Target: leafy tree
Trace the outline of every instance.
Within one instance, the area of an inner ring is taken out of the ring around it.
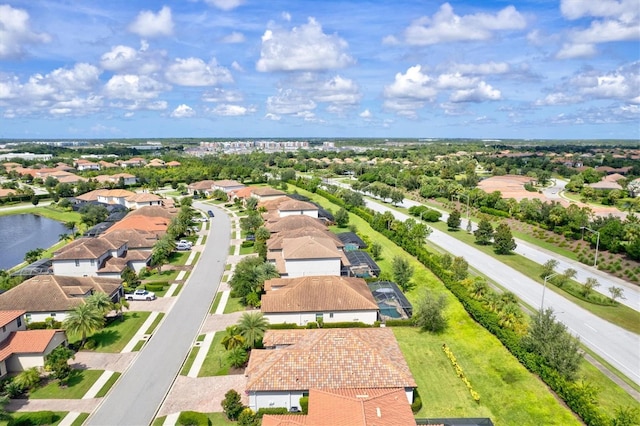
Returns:
[[[608,289],[611,296],[611,300],[615,302],[617,298],[618,299],[626,299],[624,295],[624,288],[612,286]]]
[[[35,195],[33,195],[30,200],[33,205],[36,206],[39,204],[39,198]]]
[[[444,295],[437,296],[428,290],[422,299],[418,303],[416,310],[413,316],[414,323],[422,329],[422,330],[437,333],[443,332],[448,324],[443,312],[446,305],[446,299]]]
[[[45,250],[42,248],[38,248],[27,251],[25,254],[24,260],[28,263],[32,263],[40,259]]]
[[[538,311],[531,322],[528,334],[522,340],[523,346],[528,351],[540,355],[545,360],[547,364],[569,380],[573,380],[579,368],[583,356],[580,350],[579,341],[570,334],[564,324],[556,320],[555,316],[552,309],[546,309],[544,312]]]
[[[238,418],[237,426],[261,426],[261,421],[257,414],[253,412],[250,408],[244,408],[240,414]]]
[[[342,208],[340,208],[337,212],[335,216],[335,220],[338,227],[343,228],[347,226],[349,222],[349,214],[346,209]]]
[[[400,287],[405,293],[410,287],[410,282],[414,272],[414,268],[409,262],[406,258],[399,256],[395,256],[392,262],[392,269],[394,280]]]
[[[66,383],[66,379],[71,375],[71,368],[68,363],[68,359],[73,359],[75,356],[74,352],[70,349],[64,346],[59,346],[52,351],[46,358],[45,363],[45,368],[51,371],[53,378],[59,380],[61,385]]]
[[[542,266],[542,272],[540,276],[543,278],[548,276],[554,273],[555,272],[555,268],[558,266],[559,262],[555,259],[548,259]]]
[[[456,256],[453,260],[451,267],[452,275],[455,280],[461,280],[465,279],[468,275],[468,263],[462,256]]]
[[[559,285],[557,286],[561,287],[566,284],[571,280],[574,279],[577,274],[576,270],[572,268],[567,268],[562,274],[558,276],[559,280]]]
[[[494,235],[494,244],[495,250],[497,254],[508,254],[512,252],[517,246],[513,237],[510,229],[507,224],[501,223],[496,228]]]
[[[80,208],[79,212],[81,215],[81,221],[89,226],[93,226],[99,223],[104,221],[108,215],[108,211],[106,207],[102,205],[86,204]]]
[[[104,325],[104,317],[103,312],[89,304],[85,303],[78,306],[70,312],[63,322],[63,326],[70,334],[81,334],[80,348],[84,346],[88,334],[91,334],[101,329]]]
[[[233,389],[231,389],[225,393],[225,397],[221,403],[223,411],[228,419],[233,421],[237,420],[239,415],[243,411],[244,407],[241,402],[241,397],[239,393]]]
[[[392,190],[389,194],[393,205],[397,205],[397,204],[402,202],[404,198],[404,194],[402,191],[398,190]]]
[[[237,347],[245,347],[245,340],[240,333],[237,325],[233,325],[226,328],[226,333],[221,342],[221,343],[225,348],[225,350],[229,350],[233,349]]]
[[[445,253],[441,256],[440,261],[440,266],[441,266],[443,270],[451,270],[451,267],[453,262],[453,258],[449,253]]]
[[[168,234],[166,234],[156,242],[152,250],[151,261],[151,265],[157,268],[159,272],[164,264],[168,263],[172,253],[175,248],[175,240]]]
[[[447,224],[448,228],[450,231],[459,229],[461,222],[461,216],[459,211],[457,210],[453,210],[449,215],[447,219]]]
[[[487,245],[491,244],[493,238],[494,232],[493,228],[490,222],[486,219],[482,219],[479,223],[477,228],[474,232],[475,237],[478,244],[483,245]]]
[[[124,286],[130,288],[134,288],[140,285],[141,281],[138,276],[133,269],[128,266],[127,265],[121,274],[121,279],[123,280]]]
[[[248,233],[255,234],[256,230],[261,226],[262,226],[264,221],[259,212],[255,211],[249,211],[248,215],[240,219],[240,225],[242,230]]]
[[[369,249],[374,260],[379,260],[381,259],[381,255],[382,247],[378,242],[374,242],[370,244]]]
[[[257,209],[258,199],[254,197],[249,197],[245,202],[245,208],[250,211],[253,211]]]
[[[583,286],[583,295],[586,296],[591,293],[591,291],[595,288],[600,286],[600,284],[596,278],[592,277],[588,277],[585,282]]]
[[[243,313],[237,324],[237,328],[240,334],[244,339],[248,347],[255,348],[261,345],[262,339],[268,326],[268,321],[261,312],[249,312]]]

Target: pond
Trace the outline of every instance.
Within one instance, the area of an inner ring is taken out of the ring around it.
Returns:
[[[50,219],[32,214],[15,214],[17,215],[0,216],[0,269],[8,269],[24,261],[24,257],[27,251],[38,248],[47,248],[59,241],[59,234],[70,233],[63,223]]]

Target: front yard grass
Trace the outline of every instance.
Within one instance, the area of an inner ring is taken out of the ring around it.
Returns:
[[[217,332],[215,335],[198,375],[198,377],[223,376],[229,374],[230,365],[227,360],[227,352],[221,343],[225,333],[223,332]]]
[[[162,312],[160,312],[156,317],[152,323],[149,327],[145,332],[145,334],[152,334],[155,330],[158,325],[164,316],[165,314]]]
[[[177,276],[180,271],[178,270],[172,270],[164,268],[160,273],[154,268],[152,273],[143,277],[144,280],[153,281],[166,281],[170,282],[175,280]]]
[[[218,292],[215,297],[214,301],[210,310],[210,314],[215,314],[216,311],[221,299],[223,294],[222,292]]]
[[[122,350],[149,316],[150,312],[135,311],[137,312],[127,312],[123,314],[124,320],[115,320],[99,331],[88,337],[88,340],[93,340],[95,343],[94,351],[98,352],[117,353]],[[68,334],[69,343],[78,343],[81,339],[80,335]]]
[[[254,246],[252,245],[248,247],[245,247],[241,245],[239,254],[241,255],[245,255],[254,253]]]
[[[82,426],[85,422],[88,417],[89,417],[90,413],[80,413],[80,414],[74,421],[71,425],[72,426]]]
[[[29,399],[81,399],[102,374],[104,370],[85,370],[73,369],[67,387],[60,387],[57,381],[53,380],[44,386],[29,392]]]
[[[246,309],[240,302],[241,298],[231,297],[229,297],[225,306],[224,311],[223,313],[226,314],[236,312],[243,311]]]
[[[121,373],[119,372],[114,372],[104,385],[98,392],[95,397],[97,398],[104,397],[115,383],[121,375]]]
[[[369,236],[382,245],[382,259],[377,262],[384,274],[390,274],[393,256],[404,256],[416,268],[411,282],[416,285],[405,294],[414,307],[427,289],[436,294],[445,294],[448,303],[445,313],[449,322],[449,327],[442,335],[432,335],[413,328],[393,328],[394,332],[416,382],[423,402],[423,407],[416,417],[489,417],[497,424],[581,424],[570,410],[552,394],[538,377],[528,372],[507,350],[496,337],[472,320],[459,302],[430,271],[411,256],[382,235],[373,230],[363,219],[350,214],[350,223],[356,226],[361,235]],[[610,413],[619,405],[617,401],[610,405],[608,394],[617,394],[623,391],[596,369],[582,366],[587,371],[593,371],[593,376],[588,376],[595,386],[614,387],[596,399]],[[441,349],[444,342],[451,348],[475,390],[480,394],[480,403],[476,404],[462,381],[456,376],[455,371]],[[333,211],[337,211],[339,207],[331,204],[325,199],[296,187],[297,192],[308,197]],[[628,395],[618,401],[634,401]]]
[[[60,424],[61,422],[68,413],[63,411],[53,411],[53,416],[54,422],[50,424],[53,426]],[[20,419],[25,419],[29,418],[31,414],[39,413],[37,412],[16,412],[12,413],[9,413],[9,417],[14,420]],[[5,426],[9,424],[9,419],[0,420],[0,426]],[[31,422],[25,422],[23,423],[14,423],[17,424],[34,424]],[[87,413],[84,419],[88,417]],[[75,421],[72,426],[76,425]]]

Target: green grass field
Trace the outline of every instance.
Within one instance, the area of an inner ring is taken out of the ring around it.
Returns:
[[[116,320],[107,325],[105,328],[87,337],[96,342],[96,346],[93,350],[96,352],[116,353],[122,350],[148,317],[150,312],[138,312],[125,312],[123,316],[125,321]],[[68,336],[70,343],[80,342],[81,336],[70,334]]]
[[[121,375],[121,373],[119,372],[114,372],[104,385],[98,392],[96,395],[97,398],[104,397],[115,383]]]
[[[236,312],[243,311],[246,309],[240,302],[240,298],[229,297],[225,306],[224,311],[223,313],[226,314]]]
[[[102,374],[104,370],[78,370],[73,370],[67,387],[60,387],[57,381],[53,381],[44,386],[29,392],[29,399],[81,399]]]
[[[198,375],[198,377],[223,376],[228,374],[231,365],[227,362],[226,355],[226,351],[221,343],[222,340],[225,334],[224,332],[217,332],[215,335]]]

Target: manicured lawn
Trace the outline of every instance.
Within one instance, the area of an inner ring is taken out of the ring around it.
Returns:
[[[423,402],[423,407],[416,417],[491,417],[495,424],[580,424],[570,410],[557,400],[544,384],[534,375],[528,372],[502,345],[498,339],[472,320],[457,300],[433,274],[408,254],[380,234],[372,230],[367,222],[354,215],[350,215],[350,224],[356,225],[360,235],[368,236],[382,245],[382,259],[377,262],[382,270],[382,275],[390,275],[393,256],[405,256],[416,269],[412,281],[417,284],[405,295],[415,305],[426,289],[446,295],[448,303],[446,312],[450,327],[443,334],[435,336],[410,328],[394,328],[394,332],[415,379]],[[459,379],[441,347],[444,342],[451,348],[474,388],[480,394],[481,400],[479,405],[472,400],[464,383]],[[585,371],[594,372],[588,377],[598,386],[613,387],[597,399],[600,405],[611,403],[608,395],[618,395],[622,390],[589,365]],[[338,207],[315,195],[296,187],[297,192],[319,202],[324,207],[337,211]],[[619,405],[614,403],[605,409],[610,412]]]
[[[237,422],[227,420],[227,419],[224,413],[217,412],[213,413],[205,413],[211,422],[211,426],[221,426],[236,425]],[[152,424],[152,426],[162,426],[166,420],[166,416],[161,416],[163,417],[156,418]]]
[[[95,397],[104,397],[115,383],[121,375],[121,373],[119,372],[114,372],[104,385],[98,392]]]
[[[606,320],[635,333],[640,335],[640,312],[634,310],[624,305],[620,304],[617,306],[606,306],[590,303],[573,296],[554,285],[548,285],[547,288],[561,295],[567,299],[598,316]],[[497,255],[491,246],[484,246],[475,244],[475,236],[462,230],[453,232],[446,231],[447,225],[443,222],[437,222],[430,225],[437,229],[447,233],[451,236],[501,261],[506,265],[543,284],[544,279],[540,278],[541,266],[527,258],[518,254],[504,255]]]
[[[165,267],[159,273],[155,268],[150,275],[144,276],[143,279],[151,281],[174,281],[176,278],[179,272],[178,270],[170,270]]]
[[[254,246],[246,247],[241,246],[240,249],[240,255],[245,255],[254,253]]]
[[[226,314],[236,312],[243,311],[246,309],[240,302],[240,298],[229,297],[223,313]]]
[[[132,352],[136,352],[140,351],[145,344],[146,342],[146,340],[139,340],[134,346],[132,349]]]
[[[225,334],[224,332],[217,332],[208,351],[202,366],[197,377],[222,376],[228,374],[230,367],[226,355],[227,352],[224,348],[221,342]]]
[[[191,253],[191,251],[176,251],[171,254],[170,261],[171,265],[184,265],[189,257]]]
[[[50,425],[54,426],[59,424],[68,413],[63,411],[53,411],[53,418],[55,421]],[[24,418],[28,417],[32,413],[38,413],[36,412],[14,412],[9,414],[13,419]],[[8,425],[8,419],[6,420],[0,420],[0,426],[4,426]],[[76,425],[80,426],[81,425],[74,422],[71,426]],[[87,413],[84,419],[88,417]]]
[[[151,312],[125,312],[123,316],[125,320],[116,320],[110,323],[103,329],[88,337],[96,342],[96,346],[93,350],[97,352],[117,353],[121,351],[149,316]],[[81,340],[81,336],[69,334],[69,343],[75,343]]]
[[[81,399],[102,374],[104,370],[78,370],[73,370],[67,387],[61,388],[57,381],[52,381],[46,385],[35,390],[29,393],[29,398],[34,399]]]
[[[215,314],[223,294],[222,292],[218,292],[215,297],[214,301],[210,310],[210,314]]]
[[[19,214],[33,214],[45,217],[65,223],[73,221],[80,225],[81,219],[81,214],[77,212],[62,210],[52,206],[34,206],[30,204],[21,209],[6,209],[0,208],[0,216]]]
[[[80,413],[80,414],[74,421],[71,425],[72,426],[82,426],[88,417],[89,417],[90,413]]]
[[[184,376],[186,376],[189,372],[191,368],[200,349],[201,348],[197,346],[192,348],[187,359],[186,360],[184,364],[180,374]]]
[[[145,334],[152,334],[164,316],[165,314],[161,312],[161,313],[158,314],[152,323],[149,327],[145,332]]]

